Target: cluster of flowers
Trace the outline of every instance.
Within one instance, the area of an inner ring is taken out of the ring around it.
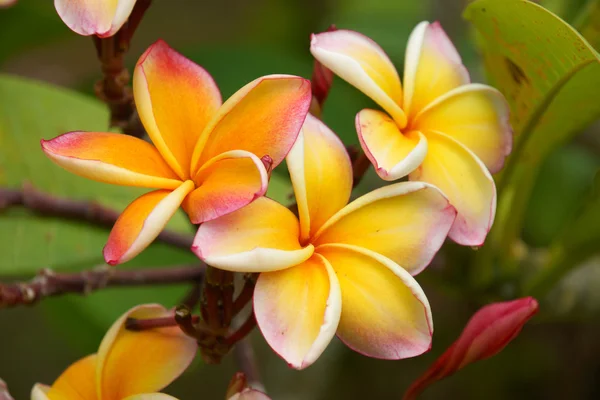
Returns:
[[[439,24],[423,22],[414,29],[407,45],[403,83],[389,58],[376,43],[355,31],[337,30],[313,35],[309,49],[318,62],[374,100],[385,111],[364,109],[355,117],[359,142],[381,178],[390,182],[408,176],[408,181],[390,184],[349,202],[353,185],[352,165],[343,143],[322,121],[308,112],[312,97],[310,82],[298,76],[272,75],[255,79],[224,102],[210,74],[159,40],[141,56],[134,70],[133,86],[137,112],[152,142],[110,132],[70,132],[41,143],[44,151],[55,163],[76,174],[102,182],[156,189],[131,202],[115,224],[103,252],[107,264],[122,264],[139,254],[154,240],[180,206],[199,228],[191,251],[210,266],[231,271],[260,273],[252,302],[258,325],[269,345],[294,368],[301,369],[313,364],[336,334],[349,347],[368,356],[396,360],[421,354],[431,347],[433,324],[428,299],[414,277],[428,265],[447,237],[462,245],[481,246],[495,218],[496,192],[491,173],[499,171],[512,146],[507,103],[497,89],[472,83],[459,55]],[[140,333],[126,332],[121,318],[107,334],[97,355],[89,356],[70,367],[50,389],[39,385],[34,391],[35,398],[124,398],[161,389],[183,371],[193,356],[194,343],[172,328]],[[56,8],[67,25],[82,35],[111,36],[125,23],[135,1],[55,1]],[[271,170],[286,159],[297,203],[297,213],[265,196]],[[141,306],[127,313],[151,317],[165,312],[157,306]],[[90,395],[69,396],[74,380],[85,380]],[[127,367],[126,353],[140,348],[139,368]],[[118,387],[104,385],[119,373]],[[156,394],[143,399],[166,399],[170,396]]]

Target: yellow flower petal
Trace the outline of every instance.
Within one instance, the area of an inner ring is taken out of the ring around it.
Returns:
[[[122,399],[138,394],[153,393],[167,386],[183,372],[195,357],[197,345],[195,340],[187,336],[177,327],[160,328],[136,332],[125,329],[125,322],[127,318],[136,318],[143,319],[164,317],[173,314],[162,306],[154,304],[136,306],[127,312],[114,323],[105,336],[98,351],[98,366],[96,378],[100,387],[99,391],[102,399]]]
[[[218,88],[208,72],[171,48],[164,41],[159,40],[147,49],[140,58],[135,68],[133,81],[134,95],[139,115],[151,139],[172,169],[183,179],[189,179],[192,152],[203,130],[214,116],[221,105],[221,96]]]
[[[353,182],[352,171],[352,166],[345,147],[338,137],[321,121],[309,114],[304,124],[297,141],[287,157],[287,164],[294,188],[295,196],[297,201],[301,227],[301,240],[306,241],[334,214],[346,205],[350,197]]]
[[[367,156],[374,166],[378,175],[384,180],[391,181],[399,179],[407,175],[419,166],[424,159],[427,151],[427,140],[419,131],[410,131],[403,135],[392,119],[385,113],[374,110],[364,109],[356,115],[356,127],[360,143]]]
[[[269,178],[263,162],[253,154],[245,151],[238,150],[224,153],[206,163],[194,178],[197,188],[187,196],[182,205],[193,224],[199,224],[220,217],[236,210],[248,204],[266,193]]]
[[[309,258],[313,253],[313,246],[309,245],[303,248],[299,242],[299,222],[292,212],[278,203],[265,197],[261,197],[244,207],[234,212],[201,225],[194,240],[192,251],[201,259],[210,265],[225,270],[245,272],[255,272],[272,271],[287,268],[301,263]]]
[[[116,265],[128,261],[143,251],[160,233],[177,210],[187,195],[194,189],[193,181],[186,181],[173,191],[161,190],[150,192],[134,200],[121,214],[113,227],[103,252],[105,260],[109,265]]]
[[[404,182],[382,187],[355,200],[330,219],[317,234],[313,242],[318,252],[321,245],[338,243],[359,246],[381,254],[389,258],[414,275],[423,270],[430,262],[443,243],[455,219],[456,212],[437,188],[422,182]]]
[[[259,276],[254,293],[254,310],[259,328],[269,345],[293,368],[302,369],[312,364],[323,352],[335,334],[339,321],[341,309],[341,298],[337,279],[327,260],[316,254],[312,258],[294,267],[279,271],[263,273]]]
[[[429,303],[421,288],[408,272],[390,260],[378,254],[356,246],[336,245],[327,245],[319,248],[318,252],[330,262],[339,280],[343,306],[337,334],[344,343],[354,350],[371,357],[386,359],[401,359],[420,355],[430,349],[433,330],[433,325]]]
[[[407,123],[405,112],[401,109],[402,103],[402,87],[396,69],[383,50],[373,41],[367,37],[357,32],[346,30],[337,30],[313,35],[311,41],[310,51],[318,61],[371,98],[387,111],[402,129]]]
[[[418,114],[412,124],[413,128],[423,132],[430,131],[438,131],[450,136],[473,152],[487,167],[493,173],[497,172],[502,168],[506,156],[510,153],[512,145],[512,131],[509,121],[509,107],[503,95],[494,88],[479,84],[470,84],[456,88],[436,99]]]
[[[421,22],[412,32],[407,46],[405,58],[404,89],[404,109],[410,120],[429,103],[441,95],[459,86],[469,83],[470,79],[466,68],[462,65],[462,61],[454,46],[438,22],[431,23]]]
[[[174,189],[182,184],[178,177],[163,160],[160,154],[152,145],[140,139],[125,135],[115,133],[87,132],[76,131],[67,133],[48,141],[42,140],[41,144],[44,152],[55,163],[65,169],[80,176],[102,182],[121,185],[168,189]]]
[[[49,390],[45,393],[49,400],[93,400],[97,399],[97,387],[95,378],[97,362],[97,356],[94,354],[79,360],[66,369],[54,383]],[[37,395],[40,395],[38,391]]]
[[[243,87],[224,103],[217,115],[203,133],[195,148],[192,163],[194,167],[193,171],[197,171],[205,162],[222,153],[233,150],[244,150],[252,153],[260,158],[267,155],[272,158],[274,167],[281,163],[295,142],[309,108],[311,97],[310,82],[297,76],[279,75],[269,75],[257,79]]]
[[[482,245],[494,219],[496,207],[496,189],[493,179],[485,166],[473,153],[452,138],[439,133],[427,132],[429,151],[421,167],[410,175],[411,180],[427,182],[436,186],[446,195],[450,202],[456,209],[458,214],[448,236],[461,245],[474,246]]]
[[[114,35],[128,19],[137,0],[54,0],[56,10],[63,21],[69,28],[81,35],[97,35],[100,37],[106,37]]]

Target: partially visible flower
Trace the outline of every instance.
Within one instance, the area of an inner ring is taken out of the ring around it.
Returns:
[[[223,104],[219,90],[209,73],[172,49],[164,41],[158,41],[142,55],[135,68],[133,83],[137,110],[154,146],[143,140],[116,133],[72,131],[47,141],[42,141],[42,147],[47,156],[58,165],[78,175],[106,183],[159,189],[137,198],[122,213],[112,230],[104,251],[105,262],[113,265],[125,262],[136,256],[154,240],[181,205],[195,224],[210,220],[239,209],[265,193],[268,183],[268,173],[260,157],[267,156],[273,167],[281,163],[294,143],[307,113],[311,98],[310,83],[302,77],[275,75],[259,78],[243,87]]]
[[[244,272],[261,272],[256,284],[253,304],[258,325],[270,346],[294,368],[301,369],[310,365],[318,358],[336,333],[351,348],[368,356],[386,359],[399,359],[419,355],[430,348],[433,327],[429,303],[423,291],[412,276],[425,268],[444,241],[457,213],[437,188],[423,182],[404,182],[384,187],[367,194],[348,204],[352,187],[352,167],[343,143],[324,124],[309,114],[297,141],[286,159],[298,206],[299,219],[287,208],[264,196],[236,212],[200,225],[192,250],[208,264],[221,269]]]
[[[17,0],[0,0],[0,8],[8,7],[13,5],[15,4]]]
[[[403,88],[397,71],[385,52],[372,40],[356,32],[341,30],[312,35],[311,52],[318,61],[370,97],[387,112],[364,109],[356,116],[356,127],[361,145],[381,178],[392,181],[408,175],[410,180],[428,182],[440,188],[457,210],[458,214],[449,236],[459,244],[477,246],[482,244],[494,220],[496,204],[496,188],[490,172],[495,173],[502,168],[505,157],[511,152],[512,134],[509,122],[509,108],[502,94],[489,86],[470,83],[470,78],[455,48],[439,24],[423,22],[416,27],[410,36],[406,51]]]
[[[187,336],[177,327],[160,328],[136,332],[125,330],[126,318],[160,318],[168,315],[169,311],[159,305],[150,304],[134,307],[118,319],[107,332],[100,345],[98,352],[81,359],[68,367],[51,386],[36,384],[32,391],[31,400],[177,400],[171,396],[155,392],[161,390],[182,374],[194,358],[197,350],[197,345],[194,339]]]
[[[234,376],[230,382],[226,393],[225,400],[270,400],[270,398],[264,393],[258,390],[254,389],[249,386],[244,373],[238,372]]]
[[[79,34],[84,36],[95,35],[102,37],[109,37],[115,34],[123,25],[128,19],[135,5],[136,0],[54,0],[55,7],[60,17],[63,21],[70,29]]]
[[[405,394],[404,400],[413,400],[428,386],[435,382],[453,374],[467,365],[490,357],[498,353],[512,340],[518,335],[524,325],[538,310],[538,303],[533,297],[527,297],[516,300],[490,304],[477,311],[469,321],[457,341],[452,344],[419,379],[414,382]]]

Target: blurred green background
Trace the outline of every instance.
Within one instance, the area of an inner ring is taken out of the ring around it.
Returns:
[[[466,0],[434,0],[412,1],[386,0],[227,0],[223,1],[155,0],[134,37],[127,59],[131,66],[148,45],[160,38],[211,72],[226,98],[258,75],[285,73],[310,77],[313,62],[308,50],[309,34],[325,30],[331,23],[369,35],[384,48],[401,71],[407,35],[418,22],[439,20],[458,48],[475,81],[484,82],[484,74],[469,25],[460,17]],[[521,336],[498,356],[468,368],[425,391],[422,399],[600,399],[600,314],[600,269],[596,258],[574,272],[543,302],[542,315],[526,326]],[[72,361],[95,351],[103,335],[114,319],[134,304],[157,301],[172,307],[186,294],[187,286],[165,288],[111,289],[85,297],[71,296],[46,300],[35,306],[0,311],[0,375],[7,383],[16,400],[29,398],[29,392],[35,381],[50,384]],[[273,399],[367,399],[400,398],[404,390],[456,338],[475,308],[465,292],[447,287],[434,280],[436,263],[418,278],[431,301],[436,327],[433,351],[419,358],[393,362],[364,358],[335,341],[316,364],[302,372],[292,371],[272,352],[256,332],[252,336],[265,385]],[[92,96],[92,85],[101,76],[91,39],[76,35],[62,23],[49,0],[20,0],[15,7],[0,10],[0,71],[65,87]],[[594,126],[579,135],[575,141],[557,152],[546,162],[529,206],[524,238],[533,248],[547,245],[580,206],[600,165],[600,127]],[[182,399],[220,399],[236,367],[231,355],[220,366],[205,366],[198,362],[165,391]],[[353,120],[357,111],[372,104],[367,98],[337,78],[324,110],[324,121],[349,144],[357,143]],[[156,244],[127,267],[194,262],[192,255]],[[583,1],[548,0],[546,5],[569,20],[574,18]],[[382,185],[370,172],[358,191]],[[0,236],[13,234],[0,224]],[[33,111],[39,98],[28,98]],[[99,238],[108,233],[98,230]],[[3,97],[0,104],[12,101]]]

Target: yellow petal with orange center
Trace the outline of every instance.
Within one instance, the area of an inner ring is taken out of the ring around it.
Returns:
[[[380,111],[365,109],[356,115],[356,127],[360,144],[368,158],[375,167],[377,174],[384,180],[391,181],[399,179],[407,175],[419,166],[424,159],[427,151],[427,140],[419,131],[410,131],[404,134],[400,131],[394,121],[386,114]]]
[[[193,224],[199,224],[220,217],[241,208],[262,195],[266,192],[268,183],[268,174],[262,161],[253,154],[245,151],[238,150],[224,153],[214,158],[204,165],[194,178],[197,189],[188,195],[182,205]]]
[[[190,165],[193,150],[203,130],[214,116],[221,105],[221,96],[218,88],[208,72],[171,48],[164,41],[159,40],[147,49],[140,58],[134,72],[133,85],[136,104],[140,118],[153,142],[173,170],[183,179],[190,178]]]
[[[81,35],[97,35],[101,37],[106,37],[114,35],[122,26],[128,18],[137,0],[55,0],[54,3],[56,9],[63,22],[72,30]]]
[[[354,246],[334,245],[320,247],[318,252],[330,262],[339,280],[343,305],[337,334],[340,339],[353,350],[371,357],[386,359],[400,359],[417,356],[430,349],[433,330],[433,325],[429,303],[421,288],[408,272],[390,260],[374,252]]]
[[[279,271],[263,273],[259,276],[254,293],[254,310],[259,328],[269,345],[293,368],[302,369],[312,364],[323,352],[335,334],[338,325],[341,309],[341,298],[337,279],[327,260],[315,253],[312,258],[294,267]]]
[[[510,153],[512,145],[512,131],[509,121],[509,107],[503,95],[497,90],[489,86],[478,84],[468,84],[455,89],[438,98],[417,115],[413,123],[413,127],[423,132],[430,131],[436,131],[444,133],[459,142],[475,154],[487,167],[493,173],[497,172],[502,168],[506,156]]]
[[[404,87],[404,109],[408,116],[409,122],[422,109],[438,97],[455,88],[470,82],[469,73],[463,65],[461,58],[456,49],[438,22],[431,23],[421,22],[412,32],[408,42],[405,58]]]
[[[147,319],[172,316],[173,312],[155,304],[136,306],[127,312],[115,322],[106,334],[100,346],[97,357],[98,367],[96,376],[100,389],[101,399],[124,399],[130,396],[147,393],[151,394],[162,389],[178,377],[189,365],[196,355],[197,346],[196,341],[183,333],[179,327],[159,328],[141,331],[132,331],[125,329],[125,322],[128,318]]]
[[[202,164],[214,157],[231,150],[244,150],[252,153],[260,158],[267,155],[273,159],[273,168],[283,161],[296,139],[307,114],[311,99],[310,81],[296,76],[282,75],[269,75],[257,79],[243,87],[224,103],[211,123],[205,130],[194,151],[192,164],[194,172],[201,168]]]
[[[346,205],[350,197],[353,182],[352,167],[348,154],[341,140],[321,121],[309,114],[304,124],[297,141],[287,157],[287,164],[293,185],[298,207],[301,230],[301,240],[307,240],[334,214]]]
[[[225,270],[245,272],[258,272],[279,270],[299,264],[311,257],[313,253],[313,246],[309,245],[303,248],[299,242],[299,223],[297,218],[290,210],[278,203],[266,197],[261,197],[241,209],[214,220],[203,223],[200,227],[194,240],[192,251],[201,259],[210,265]]]
[[[402,109],[402,86],[396,69],[382,48],[369,38],[357,32],[346,30],[336,30],[317,34],[312,36],[310,50],[314,57],[322,64],[333,71],[337,75],[357,88],[371,98],[387,111],[402,129],[407,123],[406,115]]]
[[[180,206],[186,196],[194,189],[193,181],[185,181],[175,191],[162,190],[154,191],[141,196],[132,202],[121,214],[112,229],[103,252],[105,260],[109,265],[116,265],[128,261],[139,254],[154,241]]]
[[[65,169],[80,176],[102,182],[121,185],[168,189],[174,189],[181,185],[179,178],[164,161],[154,146],[140,139],[116,133],[88,132],[75,131],[61,135],[51,140],[42,140],[41,144],[44,152],[55,163]]]
[[[425,268],[442,245],[455,219],[456,212],[437,188],[423,182],[403,182],[383,187],[371,192],[355,200],[330,219],[317,234],[313,242],[318,252],[321,245],[330,244],[345,244],[359,246],[384,255],[414,275]]]
[[[453,240],[460,244],[470,246],[480,246],[484,241],[494,219],[496,207],[496,190],[494,181],[484,164],[468,149],[453,139],[440,133],[426,132],[429,142],[429,150],[426,158],[421,167],[410,175],[411,180],[427,182],[436,186],[445,194],[458,213],[449,235]]]
[[[77,361],[65,370],[45,394],[49,400],[93,400],[97,399],[96,371],[97,361],[97,356],[93,354]]]

